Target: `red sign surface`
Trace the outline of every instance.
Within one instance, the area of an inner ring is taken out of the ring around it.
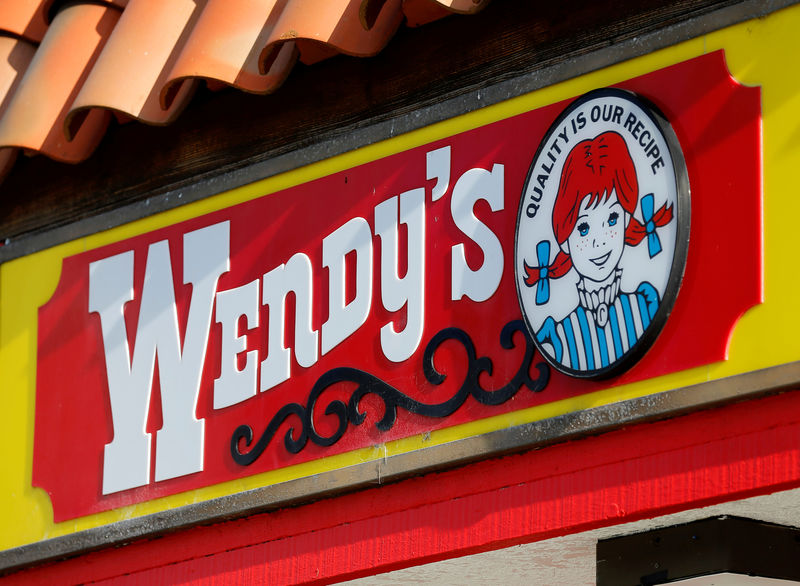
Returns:
[[[618,84],[655,103],[672,126],[683,150],[692,193],[690,242],[683,283],[665,327],[645,356],[627,372],[605,381],[579,380],[549,369],[534,351],[521,319],[513,268],[515,224],[526,175],[541,139],[569,102],[555,104],[254,200],[65,259],[58,289],[39,313],[39,327],[33,482],[50,493],[57,522],[587,393],[724,359],[731,327],[742,313],[762,299],[760,91],[738,85],[728,74],[720,51]]]

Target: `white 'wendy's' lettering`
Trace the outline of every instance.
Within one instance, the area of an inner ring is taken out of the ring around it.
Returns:
[[[322,267],[328,268],[328,318],[317,331],[312,322],[314,269],[310,258],[301,251],[249,283],[218,291],[219,278],[230,270],[230,221],[225,221],[183,235],[183,282],[193,288],[184,330],[179,323],[169,241],[158,241],[148,246],[133,352],[129,348],[124,306],[134,300],[134,251],[129,251],[93,262],[89,267],[89,313],[98,313],[102,333],[114,439],[105,446],[102,493],[108,494],[146,485],[150,480],[152,437],[146,430],[156,363],[158,367],[163,425],[156,435],[155,482],[203,471],[205,447],[204,420],[195,415],[213,314],[221,327],[220,372],[213,385],[213,409],[220,409],[241,403],[291,378],[293,355],[299,367],[309,368],[366,324],[372,307],[374,239],[380,239],[380,302],[388,312],[406,311],[406,319],[384,324],[379,331],[382,354],[391,362],[402,362],[411,357],[421,344],[425,313],[426,188],[415,188],[376,204],[372,227],[366,217],[351,218],[322,239]],[[451,300],[467,297],[477,302],[488,300],[499,287],[504,265],[502,244],[492,230],[475,216],[473,208],[480,199],[487,201],[493,213],[504,209],[504,167],[496,163],[490,171],[472,168],[459,177],[452,191],[450,212],[456,228],[483,251],[483,263],[475,269],[468,266],[463,242],[451,247]],[[433,202],[443,196],[449,185],[450,148],[446,147],[428,154],[428,178],[438,180],[430,195]],[[246,331],[256,328],[266,329],[267,353],[259,363],[259,350],[247,347]],[[286,347],[286,297],[291,292],[295,298],[294,343]],[[399,277],[400,224],[406,225],[406,273]],[[346,302],[347,270],[355,270],[355,296]],[[268,307],[268,324],[259,324],[261,307]],[[354,266],[344,261],[350,253],[356,254]],[[243,367],[238,358],[244,353]]]
[[[163,480],[201,471],[203,467],[204,425],[195,415],[217,282],[221,274],[229,270],[229,221],[184,234],[184,283],[192,285],[192,295],[183,345],[180,340],[168,241],[157,242],[149,246],[133,358],[129,352],[127,331],[123,312],[125,304],[133,299],[133,252],[127,252],[91,263],[89,270],[89,311],[99,313],[103,335],[114,435],[104,452],[103,493],[107,494],[148,484],[150,468],[150,435],[145,429],[155,365],[158,356],[163,426],[157,433],[155,481]]]

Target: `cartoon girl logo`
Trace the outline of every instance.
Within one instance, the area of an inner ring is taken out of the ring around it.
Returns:
[[[654,340],[666,320],[682,276],[688,241],[688,182],[679,148],[670,128],[637,97],[619,90],[600,90],[578,100],[561,115],[545,137],[530,170],[517,224],[516,274],[519,297],[528,328],[542,354],[558,370],[577,377],[600,377],[614,375],[637,360]]]

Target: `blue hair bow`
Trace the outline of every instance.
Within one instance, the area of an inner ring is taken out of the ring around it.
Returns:
[[[535,301],[537,305],[541,305],[547,303],[549,299],[550,293],[548,274],[549,267],[550,245],[549,240],[541,240],[536,247],[536,253],[538,265],[536,268],[539,272],[539,278],[537,282],[537,288]]]
[[[649,257],[652,258],[661,252],[662,248],[659,238],[656,232],[656,226],[653,218],[654,214],[654,195],[651,193],[641,197],[641,205],[642,215],[647,235]]]

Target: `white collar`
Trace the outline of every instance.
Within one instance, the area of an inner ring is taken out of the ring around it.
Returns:
[[[586,289],[584,278],[581,278],[577,285],[579,299],[580,305],[595,315],[595,320],[600,327],[604,327],[608,319],[608,307],[613,304],[619,294],[622,270],[616,268],[616,272],[611,283],[597,290],[589,292]]]

